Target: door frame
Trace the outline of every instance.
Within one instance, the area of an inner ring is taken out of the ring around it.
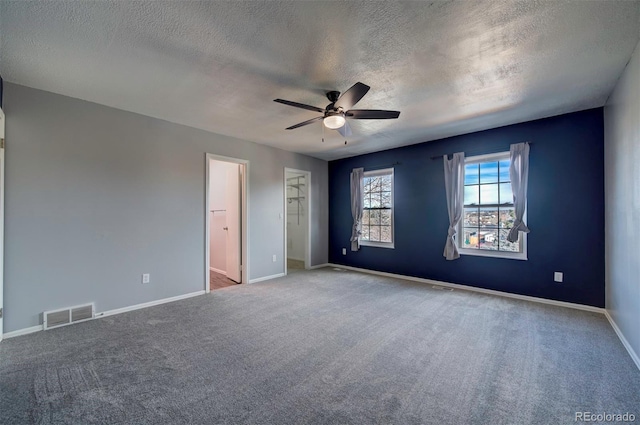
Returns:
[[[5,145],[0,147],[0,309],[3,313],[0,317],[0,341],[2,341],[4,329],[3,325],[4,321],[4,311],[3,307],[4,299],[3,295],[4,291],[4,233],[5,185]],[[0,107],[0,138],[4,144],[5,142],[5,129],[6,118],[3,111]]]
[[[305,244],[304,267],[308,270],[311,266],[311,236],[310,232],[311,222],[311,171],[289,168],[284,166],[283,179],[283,187],[284,191],[283,200],[283,208],[285,217],[284,224],[284,237],[283,241],[284,249],[284,256],[283,260],[284,266],[284,274],[288,275],[287,258],[287,251],[288,249],[287,238],[287,173],[304,174],[306,183],[305,205],[307,209],[304,222],[305,224]]]
[[[209,209],[210,195],[210,164],[211,160],[239,164],[242,177],[241,182],[241,194],[240,196],[242,205],[241,210],[241,243],[242,247],[241,252],[241,284],[248,283],[249,279],[249,198],[249,168],[250,164],[248,160],[207,153],[205,155],[205,220],[205,293],[210,293],[210,213]]]

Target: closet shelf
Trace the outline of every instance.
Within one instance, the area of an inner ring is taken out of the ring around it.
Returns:
[[[287,192],[290,187],[298,196],[287,196],[286,198],[288,204],[292,204],[295,201],[297,201],[296,209],[295,213],[297,217],[298,224],[300,224],[300,218],[301,210],[303,205],[301,201],[305,199],[305,196],[300,196],[304,194],[303,188],[305,187],[305,176],[297,176],[295,177],[287,178],[286,180]]]

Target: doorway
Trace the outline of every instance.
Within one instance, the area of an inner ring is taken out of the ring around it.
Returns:
[[[205,292],[247,282],[248,278],[247,257],[247,179],[248,161],[208,154],[206,160],[206,245],[206,269]]]
[[[284,189],[285,197],[284,201],[286,216],[286,223],[284,227],[285,255],[285,274],[295,270],[310,269],[310,189],[311,173],[307,171],[285,168],[284,171]]]

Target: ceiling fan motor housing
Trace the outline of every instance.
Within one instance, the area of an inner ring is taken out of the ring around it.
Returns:
[[[338,99],[340,95],[340,92],[338,91],[328,91],[326,95],[330,102],[335,103]]]

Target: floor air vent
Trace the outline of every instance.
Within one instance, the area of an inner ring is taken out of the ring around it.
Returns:
[[[58,327],[89,320],[94,318],[94,306],[92,302],[91,304],[76,306],[54,311],[45,311],[43,314],[43,326],[45,330]]]

